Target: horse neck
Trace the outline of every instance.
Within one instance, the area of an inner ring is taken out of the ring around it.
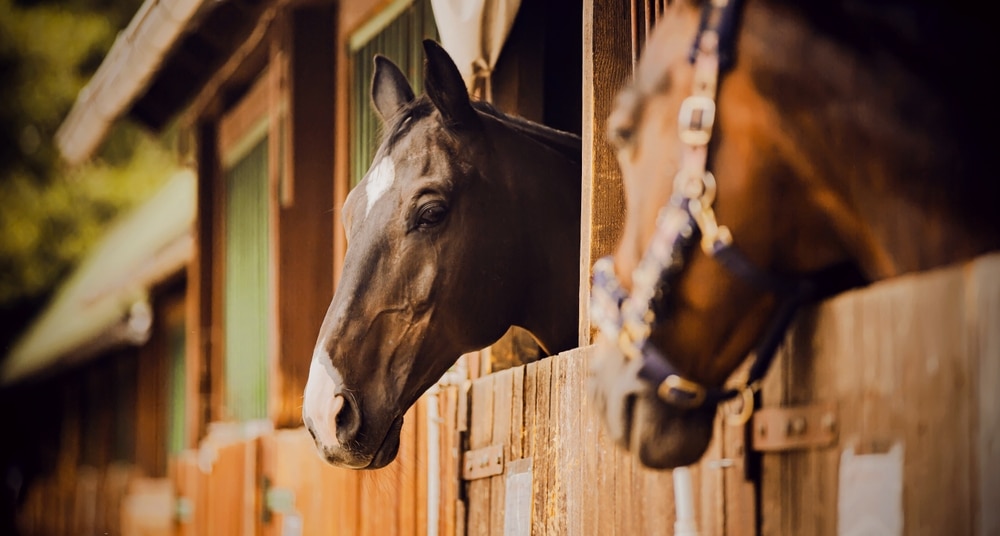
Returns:
[[[525,227],[524,247],[519,253],[518,262],[525,266],[526,286],[523,290],[526,301],[520,318],[512,319],[512,323],[529,330],[548,353],[556,353],[577,346],[579,277],[580,153],[578,138],[518,119],[492,115],[486,126],[494,148],[494,161],[490,168],[498,171],[499,177],[515,195]]]
[[[934,68],[914,65],[924,53],[892,31],[878,13],[870,15],[883,33],[835,28],[825,33],[816,21],[831,18],[802,16],[758,3],[747,5],[747,27],[754,27],[748,42],[766,74],[756,73],[758,86],[772,93],[763,96],[774,105],[786,154],[795,172],[815,191],[813,197],[826,199],[823,206],[846,248],[872,280],[957,262],[1000,247],[1000,213],[989,205],[999,198],[984,130],[997,115],[992,99],[969,99],[967,84],[941,85],[952,65],[942,63]],[[951,45],[943,40],[932,40],[935,47]],[[958,44],[958,62],[967,56]],[[850,39],[869,40],[860,46]]]

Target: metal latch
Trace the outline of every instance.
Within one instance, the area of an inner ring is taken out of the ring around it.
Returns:
[[[838,437],[838,419],[836,405],[831,402],[813,405],[793,407],[762,408],[755,411],[752,418],[751,441],[753,450],[767,452],[824,447],[835,444]]]
[[[466,451],[463,462],[463,472],[462,476],[464,480],[473,480],[487,477],[502,474],[504,469],[504,455],[503,444],[494,444],[487,447]]]
[[[266,523],[270,522],[274,514],[290,515],[295,513],[295,494],[292,489],[274,486],[270,478],[264,476],[262,480],[263,504],[262,520]]]

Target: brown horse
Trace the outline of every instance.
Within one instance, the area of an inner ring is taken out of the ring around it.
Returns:
[[[580,176],[580,138],[498,112],[485,104],[471,101],[455,64],[438,44],[425,40],[426,95],[416,98],[406,78],[390,60],[376,56],[372,90],[373,103],[385,126],[384,139],[364,180],[348,195],[343,213],[349,240],[343,274],[318,336],[304,398],[303,419],[323,456],[332,464],[354,468],[381,468],[396,457],[403,414],[463,353],[491,345],[514,324],[531,332],[545,352],[556,353],[576,346],[578,329]]]
[[[992,23],[956,7],[885,2],[791,2],[758,0],[695,3],[677,0],[668,6],[646,46],[632,84],[621,93],[607,125],[622,169],[627,201],[627,221],[614,257],[595,264],[594,320],[602,326],[589,386],[611,435],[650,467],[669,468],[696,462],[707,448],[718,403],[743,393],[750,402],[772,351],[797,304],[816,295],[800,291],[812,275],[846,264],[871,281],[954,263],[1000,247],[1000,188],[994,161],[998,108],[993,86],[981,74],[998,55]],[[734,389],[724,385],[757,343],[756,378]]]

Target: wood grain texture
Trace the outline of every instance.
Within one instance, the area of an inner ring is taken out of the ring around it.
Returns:
[[[547,519],[553,513],[549,510],[553,506],[550,496],[550,484],[554,479],[554,469],[549,462],[551,455],[551,423],[549,419],[550,403],[550,382],[552,370],[552,358],[537,362],[534,367],[535,415],[533,433],[533,445],[532,456],[534,465],[533,474],[532,492],[533,496],[532,529],[532,534],[547,534]]]
[[[604,535],[609,534],[672,534],[674,519],[672,473],[643,468],[630,454],[617,447],[604,434],[597,416],[590,408],[585,388],[587,362],[592,348],[582,348],[482,378],[472,384],[470,438],[470,448],[490,444],[483,439],[489,435],[493,444],[506,440],[507,460],[532,458],[532,534]],[[723,473],[734,469],[705,469],[703,465],[692,467],[698,522],[703,534],[722,534],[725,529]],[[499,534],[503,532],[503,498],[495,496],[505,490],[492,487],[487,497],[483,480],[467,482],[469,534]],[[720,440],[713,442],[708,455],[710,461],[718,462],[723,453]],[[496,419],[505,419],[509,413],[510,426],[496,423]],[[485,404],[490,406],[493,421],[487,421]],[[488,395],[483,388],[491,377],[493,381]],[[493,476],[494,483],[503,481],[501,476]],[[498,408],[509,407],[509,412]]]
[[[974,374],[979,380],[972,385],[973,397],[971,401],[973,414],[972,430],[973,440],[970,457],[973,461],[972,476],[978,500],[973,505],[974,533],[980,535],[1000,535],[1000,489],[1000,409],[1000,328],[1000,269],[1000,259],[993,255],[973,264],[967,270],[967,276],[971,281],[966,287],[969,341],[968,351],[974,358]]]
[[[488,375],[473,381],[470,391],[470,402],[469,449],[476,449],[488,446],[492,443],[493,423],[493,389],[494,375]],[[467,519],[467,530],[469,534],[489,535],[491,515],[490,507],[492,506],[491,493],[492,487],[489,479],[477,479],[467,483],[467,489],[469,504]]]
[[[835,401],[839,411],[839,443],[833,448],[765,455],[762,500],[764,534],[816,533],[831,534],[837,531],[837,501],[840,455],[848,448],[860,454],[886,451],[893,445],[903,446],[902,507],[905,534],[990,534],[995,526],[996,485],[988,470],[996,470],[990,437],[996,437],[996,390],[1000,352],[996,344],[996,315],[1000,302],[1000,255],[985,256],[967,265],[896,278],[836,297],[801,316],[764,387],[764,406]]]
[[[510,368],[493,374],[493,417],[491,439],[490,445],[497,444],[503,445],[504,458],[505,462],[510,460],[510,441],[511,429],[513,372]],[[503,535],[505,496],[505,475],[502,473],[489,478],[490,495],[489,534]]]
[[[583,174],[581,217],[580,306],[580,347],[591,343],[591,330],[589,318],[589,303],[591,266],[595,260],[611,252],[619,237],[624,221],[624,195],[620,174],[615,155],[606,137],[606,124],[615,96],[631,75],[631,63],[632,38],[629,7],[625,1],[586,0],[584,4],[583,23],[583,126],[582,130]]]
[[[439,392],[439,420],[438,424],[440,452],[439,457],[439,484],[440,488],[439,507],[439,534],[445,536],[453,536],[459,533],[458,529],[460,472],[461,456],[460,449],[461,445],[460,436],[458,431],[457,410],[459,391],[458,386],[448,386]]]
[[[334,129],[335,55],[334,8],[330,6],[299,7],[290,14],[288,52],[279,49],[272,54],[272,70],[287,66],[287,82],[274,81],[271,113],[273,158],[271,198],[276,239],[275,275],[276,331],[269,395],[269,414],[277,427],[298,427],[302,425],[301,404],[313,348],[334,289],[329,273],[335,259],[330,247],[333,242],[333,223],[329,217],[333,205],[334,163],[332,154]],[[283,111],[287,99],[288,113]]]

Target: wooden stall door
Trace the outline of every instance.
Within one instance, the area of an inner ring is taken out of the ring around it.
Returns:
[[[959,534],[1000,535],[1000,480],[1000,402],[997,398],[1000,370],[1000,254],[992,254],[962,266],[901,277],[836,297],[800,318],[763,389],[765,408],[831,404],[835,417],[836,441],[819,447],[764,454],[763,460],[762,527],[766,535],[869,533],[918,535]]]
[[[571,351],[530,364],[488,375],[472,382],[468,395],[468,449],[463,456],[463,470],[468,503],[467,534],[483,535],[500,534],[644,535],[673,534],[674,525],[673,473],[645,468],[607,437],[585,391],[586,364],[591,352],[589,347]],[[720,419],[716,425],[716,436],[701,463],[691,467],[698,526],[702,534],[754,534],[753,495],[742,479],[742,460],[722,458],[726,436]],[[745,519],[747,503],[751,514]]]
[[[454,418],[458,391],[452,387],[425,395],[404,417],[399,453],[394,461],[382,469],[362,471],[336,468],[322,460],[309,433],[303,428],[276,431],[261,438],[262,535],[340,535],[417,536],[431,534],[455,536],[458,509],[457,440]]]

